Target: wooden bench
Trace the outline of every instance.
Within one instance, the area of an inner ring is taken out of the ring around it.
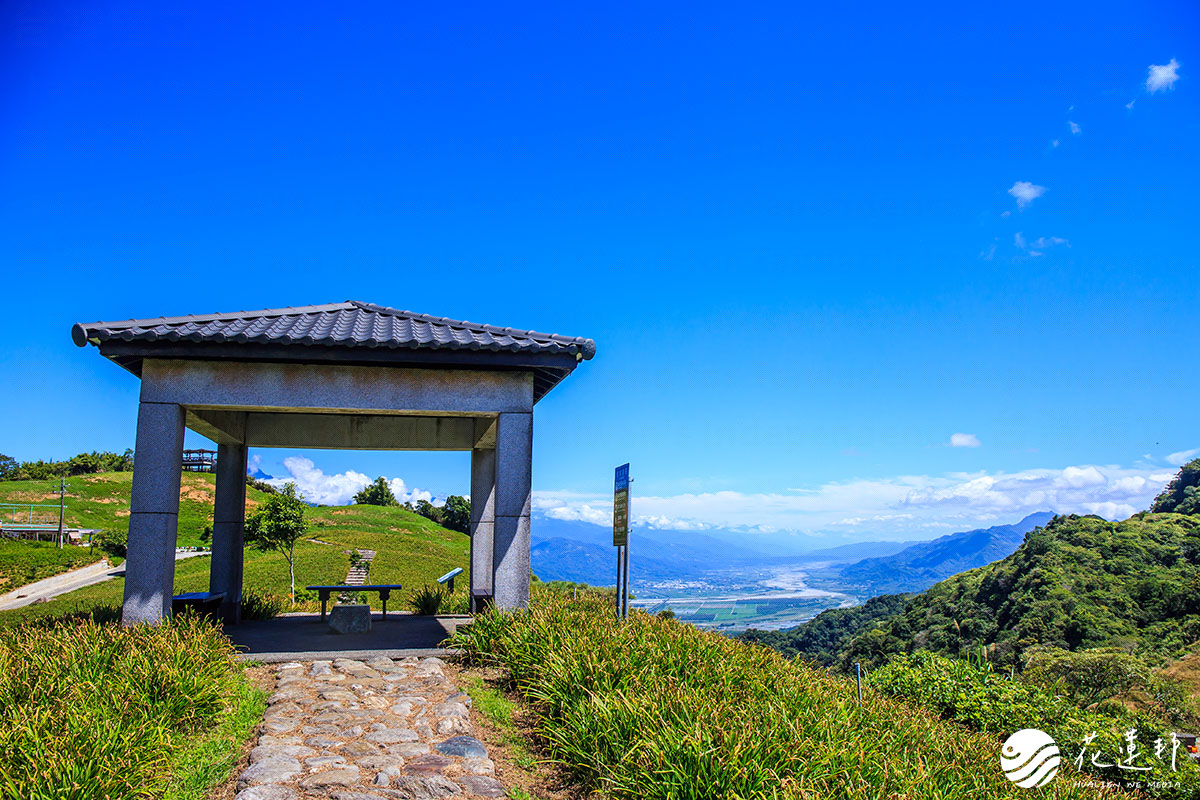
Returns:
[[[333,592],[374,592],[378,593],[382,602],[382,617],[386,618],[387,603],[392,591],[403,589],[402,585],[397,584],[393,585],[322,585],[306,586],[307,590],[317,590],[321,604],[321,620],[325,621],[327,602]]]
[[[172,615],[179,614],[186,609],[191,609],[202,615],[216,616],[226,595],[222,592],[191,592],[172,596]]]

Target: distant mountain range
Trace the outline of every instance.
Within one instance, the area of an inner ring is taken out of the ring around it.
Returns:
[[[700,532],[636,529],[631,538],[632,579],[636,583],[697,579],[723,570],[798,566],[823,586],[843,588],[870,595],[888,592],[920,591],[950,575],[1006,557],[1020,545],[1026,533],[1052,518],[1051,512],[1030,515],[1016,524],[950,534],[929,542],[863,542],[801,552],[797,548],[820,542],[817,538],[791,534],[784,536],[720,530]],[[542,580],[565,580],[600,585],[613,585],[616,555],[608,528],[584,522],[538,517],[533,527],[532,568]]]
[[[1027,516],[1017,523],[950,534],[928,542],[913,544],[892,555],[869,558],[836,569],[839,584],[843,589],[866,591],[872,594],[885,594],[921,591],[950,576],[1003,559],[1017,550],[1028,532],[1049,522],[1055,515],[1050,512],[1038,512]]]

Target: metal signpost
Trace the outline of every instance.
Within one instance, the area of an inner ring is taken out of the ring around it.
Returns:
[[[615,474],[613,516],[613,543],[617,550],[617,619],[624,619],[628,612],[629,530],[629,463],[616,467]]]

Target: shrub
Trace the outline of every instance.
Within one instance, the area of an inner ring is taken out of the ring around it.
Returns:
[[[94,536],[93,544],[110,557],[116,559],[125,559],[127,555],[127,530],[104,530]]]
[[[1097,734],[1089,752],[1101,752],[1109,756],[1123,753],[1126,745],[1121,738],[1128,729],[1136,729],[1141,753],[1145,756],[1138,764],[1152,769],[1138,774],[1140,780],[1180,781],[1184,787],[1178,796],[1200,797],[1200,769],[1182,754],[1179,773],[1172,773],[1161,761],[1147,757],[1154,752],[1154,739],[1170,740],[1171,727],[1165,720],[1129,709],[1121,704],[1104,704],[1093,710],[1081,710],[1069,698],[994,671],[988,662],[952,659],[924,650],[911,655],[899,656],[867,677],[868,684],[877,690],[921,706],[938,715],[1001,738],[1024,728],[1037,728],[1050,734],[1063,750],[1066,762],[1079,752],[1086,735]],[[1085,770],[1103,778],[1113,778],[1113,769],[1101,770],[1092,766],[1090,755],[1084,762]]]
[[[83,620],[64,620],[0,630],[0,797],[36,800],[81,800],[100,797],[119,798],[161,797],[169,776],[172,761],[189,739],[210,728],[223,713],[229,698],[245,683],[229,642],[213,625],[187,614],[167,625],[125,628]]]
[[[618,798],[882,798],[1023,797],[1000,772],[995,741],[868,690],[859,706],[853,682],[785,659],[773,651],[634,610],[624,622],[615,621],[610,594],[580,590],[576,596],[545,592],[527,611],[482,613],[450,640],[472,662],[504,667],[514,689],[533,705],[538,733],[553,759],[563,765],[582,786]],[[1041,797],[1087,797],[1094,793],[1061,780],[1039,792]]]
[[[409,601],[410,606],[417,615],[437,615],[446,596],[440,588],[431,587],[427,584],[415,591]]]
[[[241,618],[247,620],[266,620],[271,619],[289,610],[291,604],[287,597],[265,592],[260,592],[254,589],[245,589],[242,596]]]

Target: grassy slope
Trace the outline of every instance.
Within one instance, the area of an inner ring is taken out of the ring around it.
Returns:
[[[350,566],[346,549],[371,549],[377,551],[369,579],[377,583],[398,583],[414,589],[459,566],[469,571],[469,539],[466,535],[448,530],[404,509],[367,506],[312,508],[309,513],[310,537],[296,548],[296,585],[342,583]],[[74,525],[110,529],[128,527],[130,473],[105,473],[72,479],[72,493],[68,495],[67,519]],[[0,625],[36,617],[55,616],[76,609],[120,604],[124,581],[120,578],[65,595],[43,604],[0,614]],[[211,520],[214,476],[205,474],[185,474],[182,481],[179,532],[179,545],[199,543],[199,531]],[[259,552],[251,548],[246,550],[244,587],[276,594],[288,593],[287,561],[280,554]],[[208,589],[209,557],[203,556],[177,562],[175,587],[178,592]],[[36,497],[42,482],[0,482],[0,502],[42,502]],[[248,488],[247,507],[251,512],[266,495]]]
[[[598,790],[612,797],[670,800],[693,797],[792,798],[892,798],[943,800],[954,798],[1024,798],[1031,793],[1008,782],[998,766],[996,738],[974,733],[867,689],[859,706],[853,682],[692,626],[635,612],[622,624],[613,619],[607,597],[588,592],[575,596],[546,597],[541,591],[527,614],[483,614],[454,638],[470,660],[506,669],[514,688],[535,708],[538,731],[549,753],[586,790]],[[1080,798],[1101,794],[1076,785],[1066,776],[1036,793],[1039,797]]]
[[[54,544],[46,542],[10,541],[0,540],[0,594],[6,593],[28,583],[50,577],[75,568],[81,567],[99,560],[103,554],[85,548],[65,547],[61,550]]]

